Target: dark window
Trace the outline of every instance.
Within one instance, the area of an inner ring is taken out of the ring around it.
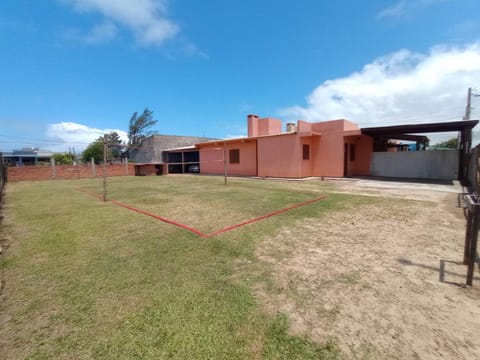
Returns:
[[[238,149],[230,149],[229,152],[229,160],[230,164],[239,164],[240,162],[240,150]]]
[[[350,161],[355,161],[355,144],[351,144],[349,145],[350,147]]]
[[[182,161],[182,153],[180,152],[169,152],[168,155],[168,162],[171,163],[181,163]]]
[[[310,148],[309,144],[303,144],[303,148],[302,146],[303,152],[303,160],[309,160],[310,156]]]

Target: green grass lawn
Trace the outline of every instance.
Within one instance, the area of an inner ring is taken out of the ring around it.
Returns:
[[[124,181],[129,178],[112,178],[107,187],[108,198],[113,199],[183,224],[188,225],[204,233],[210,233],[228,226],[258,217],[279,209],[316,198],[320,195],[318,191],[310,190],[301,191],[287,187],[260,181],[256,181],[241,179],[230,179],[227,186],[224,185],[223,178],[202,177],[198,176],[172,176],[168,177],[147,178],[132,189],[132,181]],[[101,182],[94,184],[84,184],[81,188],[95,193],[102,194]]]
[[[207,239],[203,239],[185,230],[97,199],[75,189],[80,188],[101,193],[101,180],[84,180],[9,183],[1,232],[2,240],[10,246],[0,260],[4,281],[3,297],[0,301],[0,348],[5,359],[90,359],[335,359],[339,356],[334,340],[325,344],[316,344],[303,337],[291,335],[288,330],[288,319],[282,314],[273,315],[265,313],[253,295],[252,288],[256,282],[268,282],[268,269],[257,269],[254,250],[257,243],[266,237],[274,236],[279,229],[305,217],[321,217],[325,212],[334,211],[366,202],[364,198],[331,193],[325,200]],[[168,176],[164,177],[129,177],[109,179],[108,197],[181,222],[208,232],[328,193],[331,187],[320,181],[309,183],[239,179],[229,179],[228,185],[223,185],[223,178],[196,176]],[[244,268],[234,265],[242,261],[254,264]]]

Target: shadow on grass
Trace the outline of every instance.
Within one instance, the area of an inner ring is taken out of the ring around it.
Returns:
[[[452,180],[429,179],[417,178],[405,178],[391,177],[369,176],[355,176],[355,178],[366,180],[372,180],[389,182],[406,183],[432,184],[433,185],[454,185],[454,181]]]

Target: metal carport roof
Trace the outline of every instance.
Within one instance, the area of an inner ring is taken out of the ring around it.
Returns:
[[[375,127],[361,128],[362,134],[372,136],[380,136],[387,137],[395,135],[427,133],[446,132],[457,131],[470,130],[478,124],[479,120],[466,120],[462,121],[458,121],[435,123],[412,124],[391,126]]]

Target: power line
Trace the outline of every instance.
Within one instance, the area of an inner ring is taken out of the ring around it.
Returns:
[[[51,144],[56,144],[60,145],[65,144],[77,144],[81,145],[84,144],[88,145],[89,143],[77,141],[70,141],[56,140],[52,140],[36,138],[25,137],[8,135],[4,134],[0,134],[1,137],[6,137],[10,139],[8,140],[3,140],[1,141],[15,142],[15,139],[26,140],[38,142],[43,142]]]

